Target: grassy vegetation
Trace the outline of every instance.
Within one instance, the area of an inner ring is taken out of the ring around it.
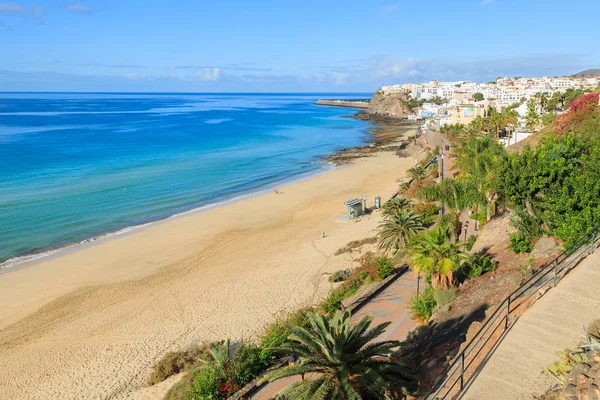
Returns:
[[[531,237],[527,237],[521,232],[516,232],[509,235],[509,247],[513,252],[517,254],[524,253],[530,253],[532,250],[530,246],[531,241]]]
[[[191,370],[199,365],[199,361],[209,356],[209,345],[202,345],[189,350],[174,352],[169,352],[159,361],[155,365],[148,379],[148,384],[153,385],[161,382],[173,375],[186,371]]]
[[[411,318],[420,323],[424,323],[428,322],[431,318],[433,311],[437,304],[434,295],[435,290],[429,285],[421,294],[415,296],[409,300],[409,308],[411,311]]]
[[[358,267],[351,271],[341,285],[333,289],[325,300],[321,305],[322,310],[329,314],[333,314],[338,310],[342,309],[342,301],[357,293],[358,289],[364,285],[375,282],[381,281],[391,275],[394,271],[394,263],[392,259],[386,256],[379,256],[377,257],[369,257]]]
[[[334,254],[335,255],[339,255],[350,252],[357,248],[367,244],[372,244],[377,242],[377,237],[370,237],[364,239],[351,241],[344,247],[338,249]]]
[[[472,258],[461,265],[460,272],[462,276],[458,281],[463,281],[469,279],[473,279],[478,277],[488,272],[495,271],[497,267],[497,263],[489,257],[478,254],[475,254]]]

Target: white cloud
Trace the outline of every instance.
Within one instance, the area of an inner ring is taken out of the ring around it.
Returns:
[[[348,79],[351,75],[350,73],[346,72],[331,72],[330,75],[334,84],[338,85],[342,85],[347,83]]]
[[[388,5],[384,7],[384,10],[388,12],[393,12],[397,10],[400,6],[400,4],[398,3],[391,3],[393,4],[388,4]]]
[[[460,59],[438,58],[408,58],[398,59],[382,56],[374,57],[370,60],[364,60],[365,69],[360,73],[354,73],[358,77],[370,77],[379,82],[425,81],[434,79],[443,80],[464,80],[484,81],[501,76],[536,76],[545,75],[550,76],[561,75],[569,71],[576,70],[585,64],[582,55],[574,54],[541,54],[537,55],[495,58],[464,58]]]
[[[481,3],[481,5],[488,5],[494,3],[495,0],[482,0]]]
[[[63,9],[69,12],[75,13],[78,14],[88,14],[92,12],[92,9],[82,4],[76,3],[71,3],[64,6]]]
[[[24,13],[26,12],[26,8],[21,5],[8,3],[0,3],[0,13],[5,14],[19,14]]]
[[[17,15],[21,14],[22,15],[30,15],[34,16],[43,14],[47,11],[42,7],[35,6],[33,7],[27,7],[19,4],[11,3],[0,3],[0,14],[11,15],[9,14]]]
[[[216,81],[218,80],[220,76],[220,72],[219,68],[214,67],[212,70],[208,68],[205,68],[203,72],[197,71],[196,70],[195,76],[197,79],[205,81]]]

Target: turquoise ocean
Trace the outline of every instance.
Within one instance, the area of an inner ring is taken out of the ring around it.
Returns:
[[[192,210],[206,208],[273,188],[277,185],[312,175],[330,167],[321,158],[341,148],[361,145],[368,137],[369,122],[345,117],[356,110],[313,105],[318,98],[369,98],[368,94],[196,94],[0,93],[0,269],[50,254],[59,249],[106,235],[119,234],[148,223]]]

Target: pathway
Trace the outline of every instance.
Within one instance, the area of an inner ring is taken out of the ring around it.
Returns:
[[[501,343],[462,397],[471,400],[505,400],[532,399],[534,395],[543,394],[554,381],[549,375],[540,373],[545,367],[558,360],[557,352],[569,348],[575,348],[583,339],[583,326],[600,317],[600,252],[595,252],[586,259],[557,285],[542,297],[515,322]]]
[[[380,340],[404,340],[407,334],[415,328],[416,324],[409,316],[407,301],[416,294],[417,279],[411,271],[408,271],[397,279],[377,296],[367,304],[360,309],[353,317],[353,322],[357,322],[365,316],[373,316],[372,326],[386,322],[391,322],[384,334],[380,338]],[[294,377],[276,381],[267,385],[259,392],[251,397],[255,400],[266,400],[274,398],[277,394],[291,383],[298,379]],[[425,284],[422,279],[421,285]]]

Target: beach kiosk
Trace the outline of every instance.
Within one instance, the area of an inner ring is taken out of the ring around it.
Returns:
[[[345,201],[344,204],[347,209],[347,219],[355,219],[362,215],[364,215],[366,207],[366,193],[364,198],[358,198],[358,191],[356,198]]]

